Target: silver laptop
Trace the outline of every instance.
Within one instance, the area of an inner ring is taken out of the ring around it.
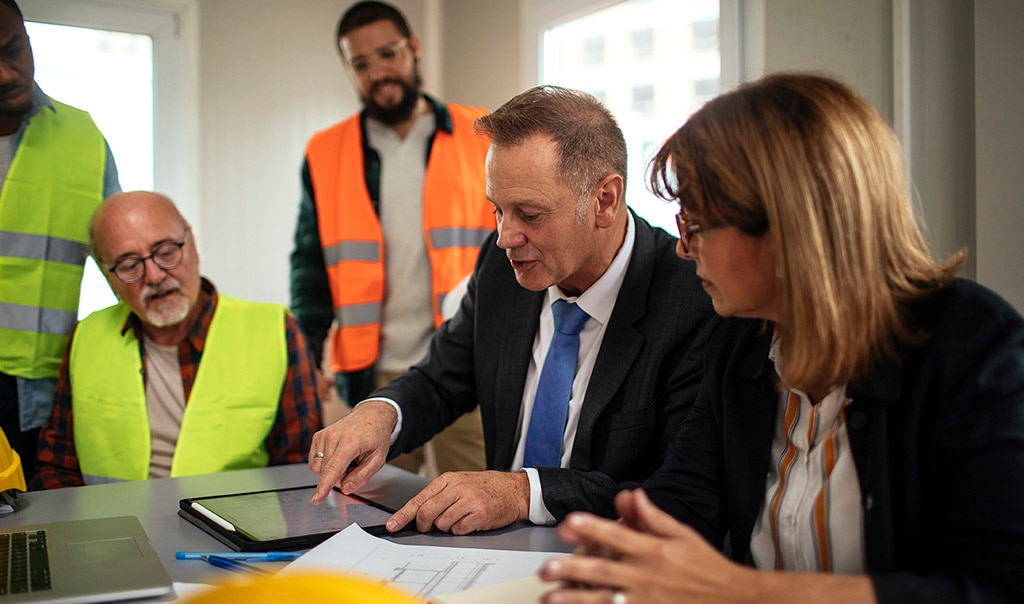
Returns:
[[[133,516],[116,517],[18,526],[0,526],[0,603],[15,602],[49,602],[74,603],[105,602],[167,595],[172,592],[172,582],[137,518]]]

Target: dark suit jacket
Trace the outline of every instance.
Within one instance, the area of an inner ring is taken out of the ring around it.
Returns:
[[[544,503],[558,520],[573,510],[587,510],[607,516],[614,515],[613,497],[617,491],[647,478],[661,465],[669,445],[694,400],[701,376],[699,335],[712,313],[709,298],[702,290],[691,263],[680,260],[674,252],[677,239],[634,215],[636,230],[634,250],[603,340],[581,412],[569,468],[539,468]],[[524,385],[545,292],[532,292],[519,285],[504,251],[496,246],[496,233],[483,244],[459,312],[436,332],[424,359],[389,385],[372,393],[395,400],[402,409],[404,424],[390,455],[416,448],[479,403],[481,411],[488,468],[508,471],[511,467],[519,435]]]
[[[899,360],[877,368],[864,380],[848,385],[847,432],[862,492],[866,565],[880,602],[1024,602],[1024,320],[1000,297],[973,283],[957,279],[939,293],[908,308],[915,322],[929,337],[921,347],[903,347]],[[728,532],[733,560],[748,562],[751,533],[763,506],[778,396],[774,366],[768,359],[771,326],[764,330],[760,321],[725,319],[708,342],[703,391],[672,447],[667,464],[644,485],[655,503],[720,546]]]

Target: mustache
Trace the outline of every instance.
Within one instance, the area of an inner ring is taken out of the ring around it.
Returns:
[[[165,294],[176,290],[180,290],[182,283],[173,277],[169,277],[157,285],[144,285],[140,293],[140,300],[145,304],[153,297]]]
[[[378,92],[381,87],[388,85],[395,85],[404,88],[406,87],[406,83],[398,79],[394,78],[388,78],[390,79],[381,80],[373,84],[371,90],[371,94]]]

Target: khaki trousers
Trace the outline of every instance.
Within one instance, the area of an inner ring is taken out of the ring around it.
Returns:
[[[423,446],[408,453],[403,454],[388,462],[392,465],[431,479],[435,478],[441,473],[453,471],[480,471],[486,469],[483,435],[479,407],[462,416]],[[376,387],[381,387],[397,377],[398,372],[383,372],[377,371],[375,375]]]

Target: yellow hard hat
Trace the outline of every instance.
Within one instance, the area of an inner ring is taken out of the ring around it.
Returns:
[[[338,573],[316,572],[261,576],[240,578],[201,592],[184,601],[188,604],[309,604],[316,602],[330,602],[334,604],[422,604],[422,601],[396,588],[362,576]]]
[[[23,491],[27,490],[26,484],[19,455],[11,447],[2,429],[0,429],[0,491],[11,489],[17,489]]]

